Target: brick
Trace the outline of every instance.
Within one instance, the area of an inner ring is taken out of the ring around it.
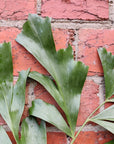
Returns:
[[[36,13],[37,11],[36,7],[37,1],[35,0],[0,0],[0,19],[2,19],[9,20],[7,19],[16,20],[22,20],[27,19],[29,13]]]
[[[83,88],[81,96],[81,102],[78,116],[77,125],[78,126],[82,125],[90,114],[98,107],[100,102],[99,101],[99,97],[97,95],[99,91],[99,86],[97,84],[90,80],[86,80],[86,81]]]
[[[57,51],[61,49],[63,49],[67,48],[67,47],[69,43],[72,47],[74,52],[75,50],[75,48],[73,43],[75,40],[75,34],[74,30],[70,29],[69,30],[65,29],[52,29],[54,39],[56,48]]]
[[[100,30],[102,29],[83,29],[79,30],[79,43],[78,60],[79,60],[83,62],[87,65],[89,66],[89,71],[88,75],[94,75],[99,74],[97,75],[102,75],[103,72],[102,67],[98,54],[97,49],[100,47],[104,47],[108,50],[107,51],[113,52],[111,53],[114,54],[114,44],[113,40],[114,34],[114,30],[106,29]]]
[[[0,114],[0,125],[5,125],[6,123]]]
[[[11,41],[12,45],[13,64],[14,70],[14,75],[17,76],[19,71],[24,70],[28,70],[26,69],[31,68],[31,71],[38,71],[39,73],[48,74],[48,73],[34,57],[24,48],[18,44],[15,40],[16,36],[20,33],[20,30],[16,28],[0,28],[0,41],[1,43],[5,41],[7,42]],[[54,38],[56,47],[57,51],[58,50],[62,48],[66,48],[68,44],[67,45],[69,38],[67,30],[53,29]]]
[[[82,131],[78,136],[75,142],[73,143],[76,144],[103,144],[113,139],[114,139],[114,135],[106,131],[102,131],[96,132],[90,131],[84,132]]]
[[[42,16],[48,16],[57,19],[74,19],[91,20],[101,20],[108,19],[109,17],[109,9],[108,0],[79,0],[81,1],[77,0],[42,0],[41,13]]]
[[[68,31],[66,30],[57,29],[53,29],[53,34],[56,47],[56,49],[57,51],[62,48],[66,48],[68,44],[67,45],[68,39]]]
[[[58,132],[48,132],[47,135],[47,144],[67,144],[67,138],[65,134],[66,133]]]
[[[25,92],[25,104],[28,105],[29,99],[28,100],[29,90],[30,84],[27,80]]]
[[[16,142],[13,135],[11,131],[7,131],[7,133],[12,143],[12,144],[16,144]]]
[[[22,120],[29,116],[29,108],[26,104],[24,107],[24,109],[20,122],[24,121]]]

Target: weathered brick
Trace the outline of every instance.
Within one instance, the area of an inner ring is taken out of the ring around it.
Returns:
[[[24,109],[20,122],[24,121],[22,120],[29,116],[29,108],[26,104],[24,107]]]
[[[35,0],[0,0],[0,19],[4,19],[8,20],[6,19],[16,20],[20,20],[27,19],[29,13],[36,13],[37,11],[36,7],[37,1]]]
[[[97,49],[100,47],[105,47],[108,51],[112,52],[113,55],[114,53],[114,44],[113,40],[114,42],[113,36],[114,38],[114,30],[106,29],[101,30],[99,29],[82,29],[80,30],[79,31],[79,45],[78,60],[82,61],[83,62],[87,65],[89,66],[89,71],[88,75],[94,75],[99,74],[97,75],[102,75],[103,72],[100,60],[98,54]]]
[[[76,144],[103,144],[113,139],[114,139],[114,135],[106,131],[92,132],[94,131],[88,131],[86,132],[81,132],[78,136],[75,142],[73,143]]]
[[[109,9],[108,0],[79,0],[81,1],[77,0],[42,0],[41,15],[43,16],[47,16],[52,17],[56,19],[76,19],[91,20],[95,20],[108,19],[109,15],[108,17]]]
[[[18,44],[15,40],[16,36],[20,33],[20,30],[16,28],[0,28],[0,41],[1,43],[5,41],[7,42],[11,41],[12,45],[13,64],[14,70],[14,75],[18,75],[18,72],[22,70],[27,70],[25,69],[31,68],[31,71],[37,71],[44,74],[48,74],[48,73],[34,57],[28,52],[27,51],[27,50]],[[56,48],[58,50],[62,48],[66,48],[68,44],[69,39],[70,39],[68,35],[68,31],[67,30],[57,29],[53,29],[53,32]]]
[[[7,133],[12,143],[12,144],[16,144],[16,142],[13,135],[11,131],[7,131]]]
[[[58,132],[48,132],[47,135],[47,144],[67,144],[67,138],[65,134],[66,133]]]
[[[53,29],[53,34],[56,47],[56,50],[58,50],[62,48],[66,48],[68,44],[69,43],[67,43],[69,38],[68,35],[68,31],[66,30],[57,29]]]
[[[96,108],[98,107],[100,102],[99,101],[99,97],[97,95],[99,91],[99,86],[97,84],[90,80],[86,80],[86,81],[83,88],[81,96],[81,102],[78,116],[77,125],[78,126],[82,125],[87,118],[95,109]]]

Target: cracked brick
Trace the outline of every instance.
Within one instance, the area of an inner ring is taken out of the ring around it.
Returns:
[[[88,75],[103,75],[102,65],[101,64],[98,54],[97,49],[101,47],[103,47],[107,49],[107,51],[113,52],[112,53],[114,56],[114,38],[113,40],[114,34],[114,30],[108,29],[102,29],[104,30],[98,29],[82,29],[80,30],[79,31],[79,45],[78,56],[78,60],[82,61],[83,62],[87,65],[89,66],[89,71]]]
[[[67,144],[67,138],[65,134],[66,133],[58,132],[48,132],[47,135],[47,144]]]
[[[5,19],[5,20],[9,19],[14,20],[22,20],[27,19],[29,13],[36,13],[37,11],[36,7],[37,1],[35,0],[3,0],[5,1],[1,0],[0,1],[0,19]]]
[[[97,95],[99,91],[99,85],[98,85],[94,82],[91,80],[86,80],[86,81],[83,88],[81,96],[81,100],[79,112],[77,122],[77,126],[81,126],[85,121],[90,114],[99,106],[100,101],[98,96]]]
[[[91,20],[104,20],[109,18],[109,7],[108,0],[102,0],[104,1],[98,0],[66,0],[42,0],[41,15],[43,16],[47,16],[52,17],[56,19],[74,19]]]

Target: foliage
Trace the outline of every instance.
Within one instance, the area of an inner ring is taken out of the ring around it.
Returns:
[[[77,133],[73,140],[72,140],[71,144],[73,144],[75,140],[79,134],[80,132],[87,123],[87,122],[91,121],[98,124],[99,125],[103,127],[109,131],[114,134],[114,105],[112,105],[98,114],[96,116],[92,117],[95,112],[106,103],[111,102],[113,103],[114,102],[114,98],[111,98],[111,97],[114,93],[114,83],[113,85],[114,77],[114,68],[113,70],[114,64],[114,56],[109,52],[107,52],[105,48],[101,48],[99,49],[98,50],[99,55],[103,68],[104,72],[105,84],[106,95],[104,96],[106,97],[105,101],[94,110],[88,117],[80,129]]]
[[[114,99],[111,99],[111,97],[114,93],[114,57],[110,52],[108,53],[105,48],[100,48],[98,51],[102,64],[104,72],[105,84],[105,94],[106,92],[105,96],[106,98],[105,103],[108,102],[114,102]],[[97,115],[92,118],[91,121],[92,121],[100,125],[114,134],[114,105],[113,105],[109,107]]]
[[[38,117],[56,126],[63,131],[68,135],[72,137],[74,136],[75,128],[79,109],[80,103],[80,96],[84,82],[86,78],[88,67],[83,64],[84,63],[74,61],[73,56],[72,48],[70,45],[64,50],[62,49],[57,52],[56,51],[54,42],[51,30],[50,20],[48,17],[44,19],[34,14],[33,15],[29,15],[27,22],[25,23],[23,27],[23,31],[17,36],[16,41],[25,47],[48,71],[56,82],[56,84],[47,76],[45,76],[36,72],[33,72],[28,76],[36,80],[42,84],[48,91],[53,97],[65,113],[69,126],[69,128],[62,116],[56,108],[50,104],[45,104],[47,103],[40,101],[42,100],[34,100],[33,103],[32,107],[30,110],[30,114]],[[55,119],[54,115],[59,117],[58,118],[58,122],[57,123],[57,119]],[[38,106],[43,107],[43,111],[41,108],[38,110],[36,109],[40,107]]]
[[[44,19],[34,14],[30,14],[27,21],[23,27],[23,31],[17,36],[16,41],[22,45],[41,63],[47,70],[51,75],[52,79],[50,77],[40,74],[37,72],[30,72],[29,77],[37,81],[43,85],[56,101],[65,113],[67,120],[67,124],[60,113],[53,105],[45,103],[41,100],[37,99],[32,102],[32,106],[29,111],[31,115],[38,117],[54,125],[65,133],[73,138],[71,144],[73,144],[80,132],[87,122],[91,121],[96,123],[100,125],[114,134],[114,107],[113,105],[103,111],[96,116],[92,117],[95,112],[103,105],[108,102],[114,102],[114,99],[111,99],[111,97],[114,93],[114,69],[113,71],[114,63],[114,57],[104,49],[98,49],[99,54],[103,67],[105,80],[106,96],[106,100],[91,113],[78,132],[74,138],[74,136],[76,123],[79,110],[80,102],[80,97],[83,86],[87,75],[88,67],[83,64],[84,63],[74,61],[73,58],[72,49],[70,45],[64,50],[62,49],[56,52],[55,46],[51,30],[50,20],[48,17]],[[54,116],[58,116],[57,120]]]
[[[10,43],[2,43],[4,44],[0,44],[0,113],[5,121],[12,132],[17,144],[35,144],[33,143],[40,144],[45,144],[46,142],[45,125],[43,121],[40,126],[39,126],[34,118],[30,117],[26,118],[22,123],[22,128],[21,139],[19,139],[19,134],[18,136],[19,130],[19,125],[22,114],[24,109],[25,101],[25,94],[26,80],[29,73],[29,69],[26,71],[21,71],[19,75],[19,77],[17,82],[14,87],[13,84],[13,68],[12,59],[11,48]],[[5,144],[11,144],[11,142],[5,131],[1,125],[0,130],[0,143]],[[38,138],[37,134],[41,137]],[[38,143],[39,138],[40,140]],[[37,133],[38,134],[34,133],[37,132]]]

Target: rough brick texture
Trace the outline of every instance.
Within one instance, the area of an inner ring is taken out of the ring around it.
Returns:
[[[37,9],[36,8],[36,0],[0,0],[0,19],[6,19],[4,20],[8,19],[15,20],[20,20],[27,19],[29,13],[36,13]]]
[[[91,20],[95,20],[108,19],[109,15],[108,17],[108,0],[42,0],[42,4],[41,11],[42,16],[47,16],[52,17],[56,19],[76,19]]]
[[[79,31],[79,41],[78,56],[78,60],[82,61],[83,62],[87,65],[89,66],[89,75],[93,75],[100,74],[100,76],[103,72],[100,60],[98,54],[97,49],[100,47],[105,47],[108,51],[112,52],[113,55],[114,53],[114,30],[106,29],[100,30],[99,28],[98,30],[94,29],[82,29],[80,30]]]
[[[99,91],[99,85],[98,85],[92,81],[91,80],[87,80],[84,85],[81,96],[81,103],[78,116],[77,125],[78,126],[82,125],[90,114],[98,107],[100,103],[98,95],[97,95]]]
[[[81,132],[78,137],[76,141],[75,140],[74,144],[103,144],[110,141],[110,140],[114,139],[114,135],[113,135],[106,131],[102,131],[98,132],[89,131],[87,132]]]
[[[16,144],[16,142],[13,135],[9,130],[7,133],[12,143],[12,144]]]
[[[65,134],[61,132],[48,132],[47,135],[47,144],[67,144],[67,138]]]

